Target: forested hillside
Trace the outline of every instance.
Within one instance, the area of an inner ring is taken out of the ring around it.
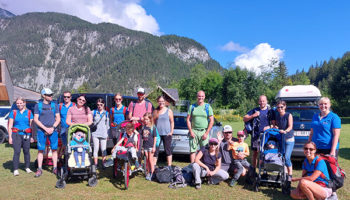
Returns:
[[[75,89],[83,85],[91,91],[108,92],[121,92],[130,94],[136,86],[143,86],[147,87],[149,82],[157,82],[162,85],[166,85],[183,77],[187,77],[192,67],[199,63],[204,65],[206,69],[218,71],[222,70],[221,66],[209,56],[208,52],[203,46],[192,39],[170,35],[160,37],[142,32],[130,30],[114,24],[107,23],[93,24],[70,15],[55,13],[30,13],[19,16],[0,19],[0,58],[6,60],[15,85],[39,91],[43,86],[52,88],[57,92],[68,89]]]

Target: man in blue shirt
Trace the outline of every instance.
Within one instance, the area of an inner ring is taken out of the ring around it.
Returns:
[[[259,140],[260,134],[262,134],[266,129],[270,128],[271,122],[274,118],[273,111],[268,107],[267,102],[268,104],[267,98],[264,94],[259,97],[259,107],[255,108],[251,110],[243,117],[243,121],[246,122],[253,120],[253,128],[251,142],[251,147],[253,152],[252,159],[252,167],[256,169],[258,154],[258,149],[260,141]]]
[[[61,121],[61,127],[60,134],[63,145],[64,146],[63,149],[64,151],[64,148],[67,144],[67,131],[69,126],[66,123],[66,121],[68,109],[74,105],[71,101],[71,92],[67,91],[66,90],[63,94],[63,99],[64,103],[61,103],[59,106]]]
[[[57,175],[57,161],[58,135],[56,129],[60,122],[60,118],[59,109],[56,103],[52,102],[53,92],[48,88],[43,88],[41,93],[43,100],[36,104],[34,108],[34,121],[38,127],[37,132],[37,141],[38,153],[37,157],[38,165],[38,169],[34,177],[39,177],[42,175],[42,171],[43,153],[45,149],[46,145],[46,140],[48,136],[50,140],[50,144],[52,152],[53,168],[53,173]]]

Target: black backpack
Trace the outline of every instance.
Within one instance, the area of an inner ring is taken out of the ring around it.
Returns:
[[[171,167],[167,167],[168,166],[164,167],[160,167],[156,168],[154,172],[155,176],[157,182],[162,183],[170,183],[172,180],[174,176],[172,172],[172,171]]]

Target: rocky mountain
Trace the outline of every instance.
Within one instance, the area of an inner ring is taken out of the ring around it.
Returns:
[[[0,18],[10,18],[15,16],[17,16],[12,13],[4,9],[0,8]]]
[[[115,24],[105,23],[93,24],[70,15],[55,13],[30,13],[10,18],[0,18],[0,58],[6,59],[15,85],[39,91],[43,86],[52,88],[56,91],[75,89],[84,84],[94,91],[105,92],[121,92],[130,94],[136,86],[145,86],[149,83],[155,81],[164,86],[172,82],[187,76],[192,67],[198,64],[203,64],[207,69],[221,71],[222,69],[218,62],[212,59],[205,47],[192,39],[170,35],[158,37],[144,32],[130,30]]]

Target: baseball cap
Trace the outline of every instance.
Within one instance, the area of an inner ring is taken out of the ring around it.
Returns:
[[[138,88],[137,93],[143,93],[144,95],[145,91],[144,88]]]
[[[211,138],[209,141],[209,143],[213,143],[218,144],[219,143],[218,139],[214,138]]]
[[[41,94],[44,95],[49,94],[47,95],[53,94],[52,90],[49,88],[44,88],[41,90]]]
[[[241,130],[237,132],[237,136],[244,136],[245,135],[243,131]]]
[[[232,132],[232,127],[229,125],[225,125],[223,128],[223,132]]]

